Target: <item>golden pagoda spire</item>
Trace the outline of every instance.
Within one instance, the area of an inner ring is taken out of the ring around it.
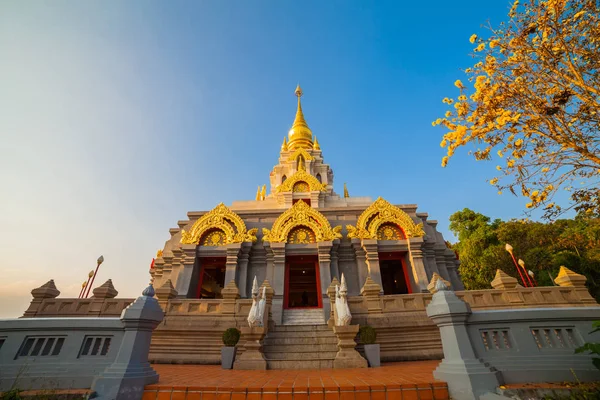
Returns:
[[[261,189],[259,184],[256,195],[256,201],[259,201],[261,196]]]
[[[263,185],[261,193],[261,200],[265,200],[266,196],[266,185],[267,184]]]
[[[288,148],[287,137],[284,137],[284,140],[282,145],[281,148],[282,151],[288,151]]]
[[[316,137],[315,135],[314,137],[313,150],[320,150],[320,146]]]
[[[295,150],[299,148],[309,149],[313,149],[312,133],[305,120],[302,110],[300,97],[304,94],[299,84],[294,92],[298,98],[297,110],[294,122],[288,134],[289,138],[289,142],[288,146],[289,150]]]
[[[349,194],[347,187],[347,185],[348,184],[344,183],[344,198],[348,198],[350,197]]]

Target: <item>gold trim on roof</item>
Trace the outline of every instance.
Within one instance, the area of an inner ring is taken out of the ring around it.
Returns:
[[[215,229],[221,230],[225,234],[224,244],[247,242],[256,242],[256,238],[257,228],[247,230],[244,222],[239,215],[234,212],[222,203],[220,203],[215,208],[198,219],[193,225],[189,232],[182,229],[180,242],[183,244],[199,244],[200,240],[207,231]]]
[[[399,208],[380,197],[360,215],[357,221],[356,227],[351,225],[347,225],[348,234],[348,238],[373,239],[377,239],[377,234],[379,227],[385,223],[393,223],[399,226],[404,232],[407,238],[414,237],[421,237],[425,235],[422,223],[416,224],[409,215]]]
[[[292,175],[292,176],[288,178],[280,185],[275,189],[275,193],[291,192],[294,186],[298,182],[305,182],[309,185],[310,191],[320,191],[325,192],[327,189],[327,185],[319,182],[317,178],[308,173],[304,170],[299,170]]]
[[[287,242],[288,236],[291,230],[299,226],[303,226],[310,229],[315,235],[317,242],[330,241],[342,237],[341,231],[342,227],[338,226],[332,229],[329,222],[324,215],[311,207],[305,202],[301,200],[295,203],[292,207],[280,215],[274,223],[271,230],[263,228],[263,241],[278,243]]]
[[[296,150],[288,157],[288,161],[294,161],[298,158],[299,154],[303,156],[304,160],[312,160],[314,159],[304,148],[300,148]]]

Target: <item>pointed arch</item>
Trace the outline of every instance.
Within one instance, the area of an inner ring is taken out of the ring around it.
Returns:
[[[399,208],[391,204],[380,197],[360,215],[357,221],[356,227],[351,225],[347,225],[348,233],[348,238],[374,239],[378,239],[378,232],[381,227],[387,224],[393,224],[399,227],[406,238],[415,237],[421,237],[425,235],[422,223],[416,224],[409,215]]]
[[[297,161],[298,157],[301,156],[303,157],[305,161],[309,161],[314,159],[308,152],[308,151],[303,148],[298,148],[298,149],[293,152],[293,153],[289,155],[288,160],[289,161]]]
[[[287,179],[279,186],[274,190],[278,193],[285,192],[291,192],[294,186],[298,182],[305,182],[308,184],[310,191],[321,191],[325,192],[327,189],[327,185],[322,183],[318,181],[315,177],[304,170],[299,170]]]
[[[263,236],[262,240],[276,243],[287,242],[291,231],[295,228],[302,226],[314,232],[316,242],[329,241],[342,237],[341,232],[341,226],[332,228],[326,217],[303,201],[298,201],[289,209],[280,215],[273,224],[271,230],[263,228]]]
[[[197,244],[204,245],[201,239],[206,239],[206,233],[221,231],[225,237],[218,244],[224,244],[246,242],[255,242],[257,229],[247,230],[244,222],[241,217],[222,203],[221,203],[212,210],[204,215],[194,222],[189,232],[182,229],[180,242],[183,244]]]

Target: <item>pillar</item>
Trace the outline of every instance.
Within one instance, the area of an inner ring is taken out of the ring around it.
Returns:
[[[450,281],[450,277],[447,268],[446,264],[447,262],[445,254],[445,253],[447,249],[444,245],[444,248],[438,248],[435,250],[436,256],[436,263],[438,267],[439,273],[442,277],[448,281]]]
[[[329,298],[326,291],[331,283],[331,251],[333,243],[331,241],[317,242],[320,279],[320,283],[321,293],[318,295],[321,296],[325,321],[329,318],[331,307]]]
[[[247,291],[248,267],[250,250],[253,244],[249,242],[243,242],[241,248],[241,252],[238,258],[238,263],[237,284],[241,298],[248,298],[246,291]]]
[[[282,324],[285,277],[285,243],[275,243],[267,242],[266,246],[267,252],[267,257],[272,260],[272,279],[267,273],[267,278],[270,282],[275,293],[273,297],[272,315],[273,319],[276,324]]]
[[[358,287],[360,288],[365,282],[368,275],[368,268],[366,262],[366,255],[364,250],[361,244],[361,240],[354,237],[351,241],[355,254],[356,262],[358,273]]]
[[[179,258],[180,267],[178,268],[178,272],[176,284],[176,289],[180,298],[186,298],[193,297],[194,293],[189,293],[192,285],[192,279],[196,257],[196,244],[182,244],[180,249],[173,249],[174,257],[174,264],[176,258]]]
[[[339,239],[335,239],[333,242],[332,248],[330,253],[331,255],[331,275],[333,280],[334,276],[336,278],[341,279],[341,277],[339,271],[339,258],[338,251],[340,243]]]
[[[428,293],[427,285],[429,284],[428,280],[424,260],[422,247],[424,242],[422,237],[413,237],[409,239],[409,258],[415,285],[412,289],[414,293]]]
[[[320,195],[320,191],[311,191],[310,193],[311,207],[314,208],[318,208],[320,207],[319,203]]]
[[[225,246],[226,248],[226,264],[225,283],[227,284],[233,280],[235,283],[237,268],[238,270],[238,257],[241,251],[241,243],[232,243]]]
[[[152,368],[148,360],[148,356],[152,332],[164,318],[164,314],[157,300],[153,298],[155,293],[153,287],[149,286],[131,305],[124,310],[120,318],[123,324],[124,334],[114,362],[96,377],[92,383],[91,390],[97,393],[98,398],[120,400],[142,398],[144,387],[150,384],[157,383],[159,376]]]
[[[376,283],[382,287],[382,282],[379,262],[378,251],[378,241],[375,239],[362,239],[362,247],[365,253],[366,257],[366,262],[368,269],[368,274],[372,279]]]
[[[504,383],[500,372],[491,367],[489,367],[476,357],[468,332],[466,324],[471,314],[470,306],[456,296],[454,292],[450,291],[441,279],[436,282],[436,292],[433,296],[432,300],[426,309],[427,314],[439,328],[445,357],[433,373],[435,379],[447,382],[450,395],[452,399],[461,400],[475,400],[487,392],[494,392],[498,386]]]
[[[462,282],[458,273],[458,268],[461,262],[458,260],[454,251],[450,249],[446,249],[446,266],[448,273],[450,282],[452,283],[454,290],[458,291],[460,290],[464,290],[464,286]]]

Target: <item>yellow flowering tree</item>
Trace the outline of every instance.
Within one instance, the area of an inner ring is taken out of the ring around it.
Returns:
[[[489,37],[483,38],[474,35],[469,39],[475,46],[473,55],[477,63],[465,70],[469,84],[458,80],[454,83],[459,92],[457,97],[442,100],[451,108],[443,116],[432,123],[447,128],[440,146],[447,148],[447,154],[442,161],[444,168],[459,146],[477,145],[470,153],[478,160],[499,159],[498,175],[489,181],[501,192],[505,189],[528,198],[526,208],[531,209],[542,208],[549,219],[571,208],[581,212],[598,214],[600,210],[600,4],[595,0],[530,0],[523,4],[516,0],[508,14],[509,20],[496,28],[489,26]],[[560,190],[569,190],[571,200],[568,205],[560,206],[554,196]]]

